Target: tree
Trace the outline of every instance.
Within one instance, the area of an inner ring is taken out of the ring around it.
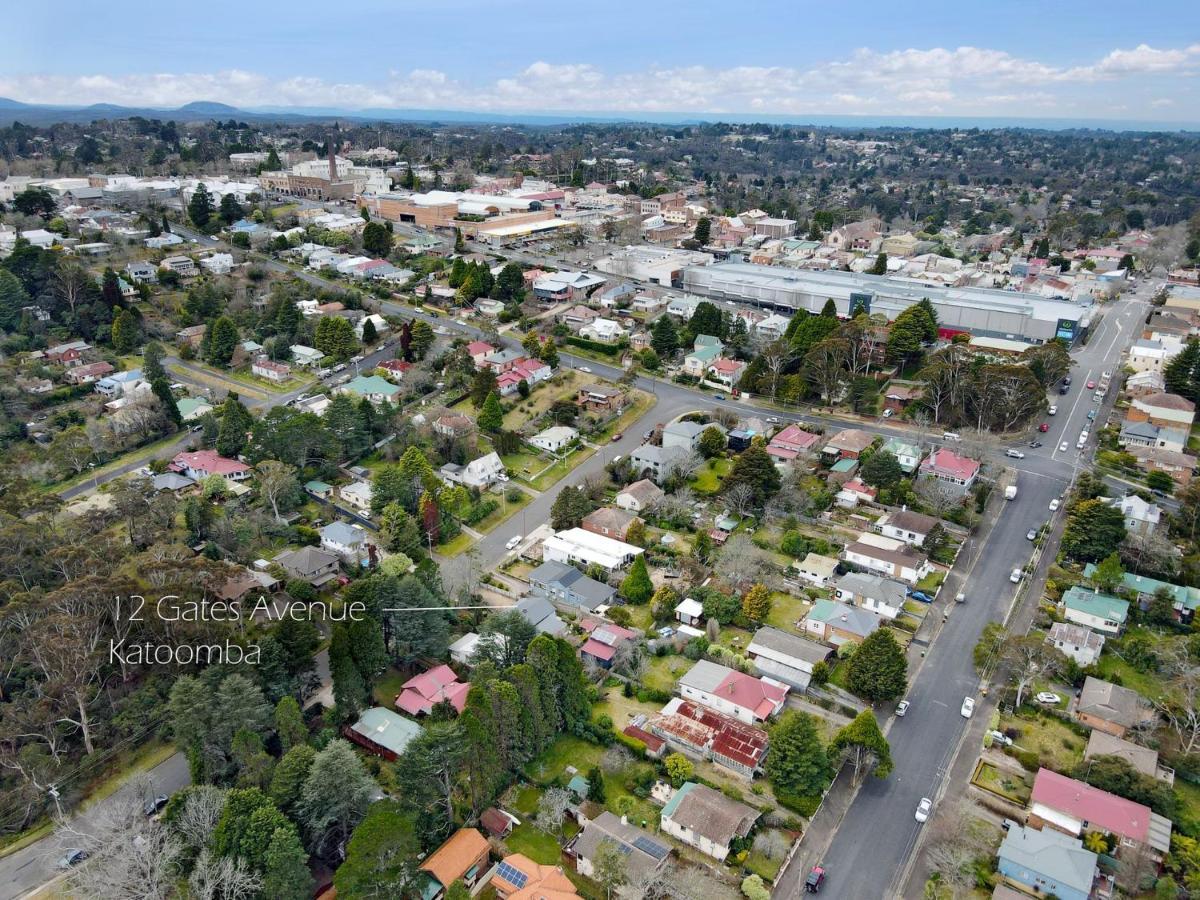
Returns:
[[[726,446],[726,437],[720,429],[714,426],[709,426],[701,433],[698,448],[702,456],[707,459],[715,457],[723,453]]]
[[[815,316],[798,314],[791,319],[795,327],[789,340],[792,353],[796,356],[805,356],[811,348],[830,337],[838,330],[838,320],[834,317],[822,315]]]
[[[477,409],[481,408],[492,394],[498,392],[497,378],[495,373],[490,367],[485,367],[478,370],[474,377],[470,394],[472,405]]]
[[[692,238],[702,246],[707,244],[711,237],[711,221],[707,216],[703,216],[698,219]]]
[[[723,335],[722,319],[720,311],[711,301],[701,301],[697,306],[688,323],[688,330],[693,336],[704,335],[719,337]]]
[[[372,804],[368,813],[355,829],[346,849],[346,859],[334,874],[334,884],[339,896],[350,898],[395,897],[408,896],[418,890],[422,875],[419,868],[421,845],[414,817],[395,800],[387,799]]]
[[[807,713],[787,709],[771,730],[771,751],[766,762],[766,773],[776,792],[796,797],[819,797],[828,785],[832,774],[832,768],[813,717]]]
[[[751,586],[742,599],[742,612],[749,620],[760,623],[765,621],[769,615],[772,603],[769,589],[764,585],[760,583]]]
[[[56,206],[54,198],[47,189],[39,187],[29,187],[16,194],[13,200],[13,206],[17,212],[27,216],[40,216],[46,219],[55,212]]]
[[[654,323],[651,329],[651,346],[662,359],[670,359],[675,353],[679,346],[679,337],[673,318],[668,314],[662,314]]]
[[[364,251],[376,257],[387,257],[393,246],[393,234],[384,224],[377,222],[371,222],[364,226],[362,237]]]
[[[1168,473],[1158,470],[1154,470],[1147,474],[1146,479],[1146,485],[1153,491],[1157,491],[1168,495],[1173,494],[1176,486],[1174,480]]]
[[[565,818],[572,801],[570,793],[562,788],[550,787],[539,797],[536,821],[537,827],[545,832],[560,835]]]
[[[694,773],[694,768],[690,760],[680,753],[675,752],[666,756],[663,762],[669,779],[673,787],[678,788],[691,779]]]
[[[222,405],[220,427],[215,449],[220,455],[231,458],[236,457],[245,448],[248,430],[253,422],[252,416],[234,395],[230,395]]]
[[[236,325],[230,317],[222,316],[217,318],[210,328],[209,332],[210,340],[208,344],[208,361],[218,365],[228,365],[231,361],[239,341],[239,333]]]
[[[298,814],[312,840],[314,848],[319,852],[331,847],[343,846],[365,815],[377,786],[348,742],[336,738],[316,755],[301,795]]]
[[[353,326],[348,319],[335,316],[327,316],[320,319],[314,333],[314,346],[324,354],[344,361],[356,352],[358,344]]]
[[[380,533],[385,548],[391,552],[403,554],[412,557],[420,551],[424,543],[417,524],[413,517],[397,502],[390,502],[383,508],[380,523]]]
[[[269,794],[279,808],[290,817],[294,818],[317,751],[307,744],[299,743],[286,751],[275,767],[269,789]]]
[[[620,588],[621,595],[630,603],[634,605],[645,605],[653,594],[654,588],[649,576],[644,554],[639,554],[635,559],[628,574],[622,582]]]
[[[754,492],[755,505],[761,506],[773,495],[779,491],[781,484],[781,477],[765,447],[765,443],[761,437],[756,437],[748,448],[738,456],[723,486],[726,491],[738,484],[747,484]]]
[[[266,851],[263,873],[263,895],[284,900],[307,900],[312,896],[313,882],[308,866],[308,854],[304,849],[294,827],[289,823],[288,827],[279,827],[274,830]]]
[[[333,688],[333,694],[339,717],[345,721],[354,719],[361,709],[368,695],[368,686],[354,659],[348,630],[345,625],[338,623],[333,626],[329,654],[329,665]]]
[[[180,412],[174,395],[166,378],[161,376],[150,380],[151,393],[158,399],[167,415],[176,427],[182,424],[182,416]]]
[[[486,432],[494,433],[500,430],[503,426],[504,411],[500,403],[498,394],[494,391],[489,393],[480,412],[477,417],[477,423],[480,429]]]
[[[902,311],[891,324],[886,349],[887,360],[906,366],[914,363],[920,356],[926,336],[926,317],[919,307],[914,305]]]
[[[551,509],[551,526],[557,531],[578,527],[585,516],[592,512],[594,505],[583,488],[568,485],[560,489]]]
[[[285,506],[294,496],[298,489],[295,468],[276,460],[265,460],[256,465],[257,481],[260,495],[269,503],[277,521],[283,520],[280,513],[281,505]]]
[[[880,628],[869,635],[855,652],[849,663],[848,685],[851,691],[872,702],[895,700],[902,696],[907,686],[907,661],[903,650],[896,641],[892,629]]]
[[[1047,643],[1042,635],[1037,634],[1021,635],[1007,635],[1000,645],[999,652],[1010,681],[1016,689],[1015,706],[1020,707],[1024,698],[1024,692],[1037,678],[1051,678],[1060,667],[1062,657]]]
[[[1120,509],[1109,506],[1103,499],[1098,498],[1074,503],[1069,512],[1061,543],[1062,549],[1067,555],[1080,562],[1095,562],[1109,555],[1119,547],[1126,534],[1123,514]]]
[[[1124,580],[1125,572],[1120,559],[1120,554],[1114,551],[1098,563],[1093,570],[1091,580],[1098,590],[1109,593],[1115,592]]]
[[[836,733],[830,747],[841,765],[851,764],[855,782],[870,773],[879,778],[886,778],[892,770],[890,746],[880,730],[874,712],[868,709],[862,712],[850,723]]]
[[[229,193],[222,196],[219,205],[219,217],[223,223],[227,226],[232,224],[243,217],[244,211],[241,205],[233,194]],[[191,207],[189,203],[189,213]]]
[[[847,379],[846,368],[849,346],[844,338],[830,337],[813,345],[804,356],[804,373],[806,378],[817,390],[824,402],[831,405],[840,398],[843,386]]]
[[[123,355],[131,353],[137,345],[138,337],[138,325],[132,313],[127,310],[119,309],[116,314],[111,325],[110,336],[113,347],[116,352]]]
[[[110,268],[106,268],[102,276],[101,289],[101,298],[105,306],[113,310],[122,304],[122,297],[119,279],[115,272]]]
[[[0,268],[0,329],[7,331],[14,331],[21,320],[22,311],[29,303],[29,296],[19,279],[6,269]],[[72,313],[74,308],[72,304]]]
[[[294,746],[301,745],[307,739],[308,733],[299,704],[295,698],[289,695],[285,695],[277,702],[274,713],[274,725],[281,747],[285,754]]]
[[[904,472],[896,456],[889,451],[878,450],[869,457],[862,465],[860,471],[861,478],[868,484],[880,488],[892,487],[899,483],[904,477]]]
[[[426,321],[419,319],[412,323],[411,344],[412,351],[418,360],[423,360],[435,342],[436,337],[431,326]]]
[[[188,204],[188,215],[193,224],[202,231],[207,231],[213,212],[212,200],[205,186],[201,181],[196,187]]]
[[[602,839],[597,847],[593,860],[593,873],[596,881],[604,886],[607,898],[611,900],[613,893],[629,882],[629,877],[626,865],[626,857],[617,843],[608,837]]]
[[[873,264],[869,271],[869,274],[876,275],[886,275],[888,266],[888,258],[887,254],[882,252],[877,255]]]
[[[525,662],[528,645],[537,635],[537,630],[520,610],[514,609],[491,615],[484,623],[480,632],[480,639],[472,657],[473,662],[485,660],[491,661],[500,672]]]

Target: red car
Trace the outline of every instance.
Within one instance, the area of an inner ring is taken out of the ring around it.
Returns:
[[[1088,380],[1085,386],[1089,389],[1094,389],[1097,383],[1093,380]]]
[[[1039,426],[1039,431],[1044,433],[1048,432],[1049,428],[1048,423],[1041,423]]]

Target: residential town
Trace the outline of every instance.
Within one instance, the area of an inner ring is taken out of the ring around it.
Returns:
[[[0,101],[0,584],[0,897],[613,899],[798,897],[1188,898],[1200,890],[1200,481],[1200,203],[1195,133],[716,123],[489,123],[211,110],[73,109]]]

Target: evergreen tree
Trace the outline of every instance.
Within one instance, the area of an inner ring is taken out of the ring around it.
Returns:
[[[726,491],[738,484],[746,484],[754,491],[754,504],[761,506],[781,488],[781,477],[765,447],[765,441],[759,436],[752,441],[751,445],[737,457],[732,468],[723,485]]]
[[[706,335],[720,337],[724,334],[723,327],[723,321],[719,309],[709,301],[701,301],[696,308],[688,323],[688,330],[693,336]]]
[[[891,487],[898,483],[904,476],[904,472],[897,458],[890,451],[878,450],[869,457],[862,465],[860,472],[861,477],[866,483],[876,487]]]
[[[21,282],[13,273],[4,268],[0,268],[0,330],[9,331],[14,331],[21,320],[23,308],[29,304],[29,296]]]
[[[237,349],[239,338],[238,328],[231,318],[224,316],[219,316],[207,333],[211,336],[207,357],[209,361],[217,365],[228,365]]]
[[[1195,403],[1200,402],[1200,340],[1191,339],[1186,344],[1183,350],[1167,363],[1163,371],[1165,383],[1168,392],[1181,396]]]
[[[302,845],[294,827],[275,829],[267,849],[264,862],[262,890],[264,896],[284,900],[310,900],[313,889],[313,879],[308,867],[308,855]]]
[[[481,411],[477,417],[477,424],[482,431],[492,433],[499,431],[503,426],[503,419],[504,413],[497,393],[491,392],[488,396]]]
[[[771,749],[765,764],[766,773],[775,792],[795,797],[819,797],[828,786],[833,773],[830,762],[813,717],[807,713],[787,709],[770,731]]]
[[[152,340],[147,343],[143,351],[143,362],[142,367],[143,375],[148,381],[152,382],[156,379],[167,377],[167,373],[162,364],[165,353],[164,349],[160,343]]]
[[[138,328],[136,320],[132,313],[124,309],[118,309],[111,326],[111,341],[114,349],[118,354],[125,355],[131,353],[137,345],[138,337]]]
[[[559,353],[556,345],[552,338],[547,338],[543,343],[539,353],[539,358],[545,363],[553,369],[559,365]]]
[[[698,219],[693,235],[693,239],[702,245],[706,245],[709,241],[711,237],[711,220],[705,216]]]
[[[293,696],[288,695],[280,698],[276,705],[274,713],[274,727],[280,743],[281,748],[285,753],[294,746],[301,744],[307,739],[308,733],[299,704]]]
[[[761,583],[756,583],[747,591],[742,600],[742,612],[749,620],[760,623],[765,621],[769,615],[772,603],[769,589]]]
[[[893,767],[889,744],[879,728],[875,715],[869,708],[861,712],[851,723],[838,730],[829,748],[842,764],[851,764],[856,780],[870,772],[879,778],[887,778]]]
[[[670,359],[679,348],[679,337],[672,317],[668,314],[664,314],[657,319],[652,327],[652,332],[651,346],[662,359]]]
[[[416,521],[398,502],[393,501],[383,508],[380,523],[380,532],[384,542],[384,547],[391,552],[399,552],[411,558],[421,551],[423,543]]]
[[[316,755],[302,792],[299,808],[299,817],[318,852],[345,845],[355,828],[366,814],[377,785],[365,769],[361,760],[348,742],[342,739],[335,739]]]
[[[315,749],[307,744],[299,743],[287,750],[279,761],[274,770],[269,790],[270,795],[276,804],[285,814],[294,817],[316,753]]]
[[[470,394],[472,405],[477,409],[482,408],[489,397],[498,391],[498,385],[495,372],[487,366],[478,370],[474,377]]]
[[[414,817],[395,800],[386,799],[371,804],[368,813],[355,829],[346,849],[346,858],[334,875],[334,886],[339,897],[349,898],[379,898],[412,896],[419,893],[424,877],[420,865],[421,842]]]
[[[203,231],[208,229],[213,210],[211,197],[203,183],[198,183],[188,204],[188,215],[194,226]]]
[[[182,425],[182,416],[180,412],[174,395],[166,378],[161,376],[150,381],[151,390],[163,406],[165,412],[176,427]]]
[[[838,318],[837,307],[835,302],[832,298],[828,298],[824,304],[820,313],[820,317],[835,320]]]
[[[887,254],[882,252],[877,255],[874,263],[868,274],[877,275],[886,275],[888,266],[888,258]]]
[[[265,171],[274,172],[280,171],[283,167],[282,163],[275,148],[273,146],[269,151],[268,155],[264,163],[264,167]]]
[[[219,206],[219,217],[224,224],[228,226],[242,218],[244,214],[243,209],[233,194],[226,194],[222,196]]]
[[[348,631],[345,625],[338,623],[333,626],[329,652],[329,664],[333,687],[333,694],[339,717],[344,721],[352,721],[362,709],[368,694],[368,688],[354,660]]]
[[[622,582],[620,588],[621,595],[630,603],[634,605],[643,605],[648,602],[653,593],[654,589],[647,570],[644,554],[639,554],[635,559],[628,574]]]
[[[111,309],[115,309],[121,305],[123,300],[118,275],[110,268],[106,268],[102,276],[101,289],[101,298],[104,304]]]
[[[1095,562],[1103,559],[1118,549],[1127,534],[1122,510],[1108,505],[1102,498],[1077,502],[1071,507],[1061,541],[1062,550],[1070,557],[1080,562]]]
[[[552,506],[551,513],[551,526],[557,531],[577,527],[581,524],[582,518],[592,512],[594,506],[583,488],[568,485],[561,488]]]
[[[435,342],[436,337],[430,324],[423,320],[415,320],[412,325],[411,342],[412,351],[417,359],[424,359]]]
[[[851,691],[872,702],[895,700],[902,696],[907,686],[907,661],[903,650],[896,641],[891,629],[881,627],[866,638],[852,656],[849,663],[848,685]]]
[[[377,222],[371,222],[364,226],[362,237],[363,248],[365,252],[380,258],[387,257],[392,248],[394,238],[392,233],[384,224]]]

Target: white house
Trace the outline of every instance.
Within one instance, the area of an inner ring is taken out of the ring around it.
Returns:
[[[917,547],[922,546],[926,537],[938,523],[937,518],[903,509],[889,512],[876,522],[876,526],[884,536]]]
[[[597,318],[579,330],[579,335],[584,338],[604,343],[616,343],[628,334],[618,321],[605,318]]]
[[[579,528],[573,528],[556,533],[543,542],[543,560],[571,565],[582,564],[586,566],[596,564],[611,572],[623,568],[644,552],[642,548]]]
[[[195,262],[189,257],[181,255],[165,257],[161,263],[161,267],[170,271],[181,277],[190,277],[197,274]]]
[[[806,555],[804,560],[794,562],[792,567],[802,579],[819,587],[827,586],[835,576],[838,560],[833,558],[822,556],[811,552]]]
[[[663,429],[662,438],[662,448],[680,447],[686,450],[691,450],[696,448],[703,433],[708,427],[715,427],[723,433],[724,429],[717,425],[709,425],[691,421],[680,421],[669,424]]]
[[[366,535],[364,529],[360,526],[348,524],[340,521],[335,521],[322,527],[319,532],[322,549],[326,550],[348,559],[359,561],[363,552],[366,542]]]
[[[837,600],[869,610],[886,619],[895,620],[903,610],[904,603],[908,594],[908,587],[901,582],[876,575],[858,572],[850,572],[838,579],[834,586],[834,594]]]
[[[648,479],[642,479],[627,486],[616,495],[615,504],[618,508],[637,513],[653,509],[661,502],[665,495],[661,488]]]
[[[674,611],[676,620],[685,625],[694,626],[703,625],[703,606],[701,602],[693,598],[685,598],[675,607]]]
[[[200,267],[209,274],[218,275],[226,275],[230,273],[234,264],[234,260],[232,255],[227,253],[217,253],[200,260]]]
[[[1081,666],[1085,667],[1097,662],[1100,657],[1105,641],[1104,636],[1084,626],[1062,622],[1052,625],[1047,641],[1062,653],[1072,659]]]
[[[290,367],[282,363],[277,363],[264,358],[252,361],[251,370],[253,375],[275,382],[284,382],[290,378]]]
[[[579,432],[573,427],[559,425],[548,428],[528,440],[530,444],[546,452],[556,453],[578,440]]]
[[[479,634],[472,632],[464,635],[450,645],[449,649],[452,661],[464,665],[468,665],[478,645],[481,638]]]
[[[765,721],[782,711],[790,687],[770,678],[757,678],[704,659],[696,662],[690,670],[676,681],[681,696],[749,724]]]
[[[360,341],[363,339],[363,332],[365,325],[368,321],[372,324],[377,334],[382,334],[390,329],[389,323],[380,315],[375,313],[371,313],[359,320],[354,326],[357,336]]]
[[[843,551],[843,559],[847,562],[886,576],[914,584],[931,571],[928,559],[903,541],[870,533],[862,533],[856,542],[846,546]]]
[[[1119,498],[1113,498],[1107,502],[1111,506],[1120,510],[1124,518],[1127,531],[1143,536],[1153,533],[1158,526],[1161,518],[1161,508],[1153,502],[1147,502],[1137,495],[1131,493]]]
[[[463,465],[448,463],[442,466],[439,473],[444,480],[452,484],[462,484],[468,487],[485,488],[498,481],[508,481],[504,465],[497,453],[492,452]]]
[[[343,501],[361,512],[370,510],[373,493],[372,485],[368,482],[362,481],[356,481],[340,488],[338,494]]]
[[[297,365],[308,367],[318,365],[325,356],[322,352],[314,348],[303,345],[292,345],[290,349],[293,359]]]

